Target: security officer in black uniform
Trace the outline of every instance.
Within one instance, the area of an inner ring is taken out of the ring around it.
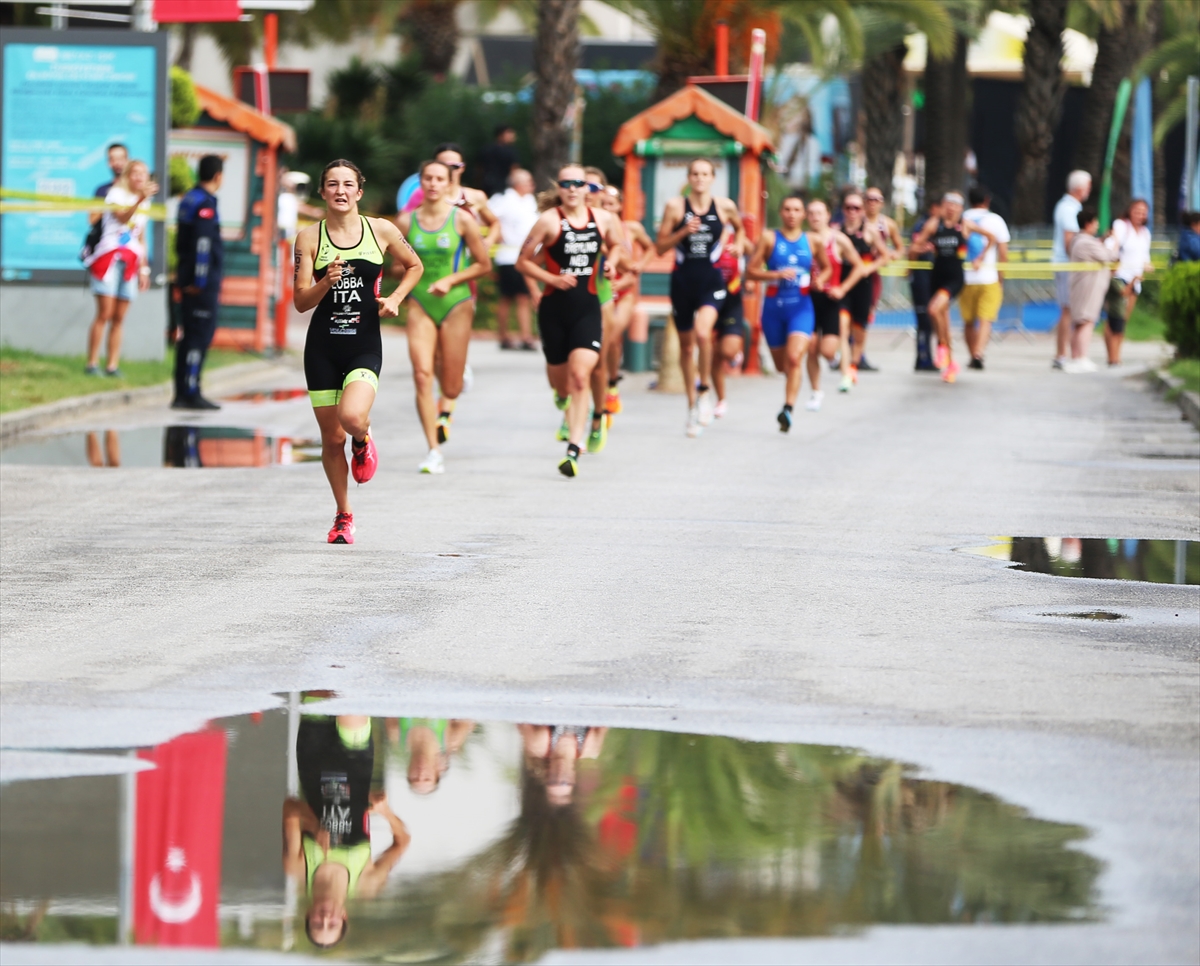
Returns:
[[[214,410],[221,408],[200,393],[200,371],[215,332],[223,270],[223,251],[216,195],[223,177],[223,160],[214,154],[201,157],[198,168],[198,184],[183,196],[178,207],[176,243],[177,262],[176,281],[181,293],[182,334],[176,345],[174,409]]]

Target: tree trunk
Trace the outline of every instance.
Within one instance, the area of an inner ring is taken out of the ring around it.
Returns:
[[[411,0],[402,17],[411,40],[417,51],[421,69],[441,79],[449,72],[459,41],[459,32],[457,22],[457,8],[460,0]]]
[[[197,24],[188,22],[181,25],[181,41],[174,65],[190,73],[192,69],[192,64]]]
[[[1017,225],[1038,224],[1047,221],[1047,179],[1056,128],[1061,114],[1065,85],[1060,66],[1063,54],[1062,35],[1065,24],[1067,5],[1059,0],[1029,0],[1028,9],[1031,21],[1024,52],[1024,79],[1014,121],[1014,133],[1019,153],[1018,169],[1015,177],[1012,222]]]
[[[966,67],[967,38],[960,33],[956,37],[955,51],[951,58],[943,60],[928,56],[925,73],[925,199],[939,198],[947,190],[961,190],[964,182],[967,118],[966,114],[968,79]]]
[[[1097,52],[1091,84],[1086,95],[1073,157],[1073,167],[1088,171],[1099,185],[1117,89],[1122,79],[1128,76],[1139,59],[1152,48],[1161,18],[1160,3],[1146,4],[1140,0],[1121,0],[1121,21],[1111,29],[1101,27],[1097,39]]]
[[[578,23],[581,0],[539,0],[534,55],[536,85],[535,90],[532,139],[535,162],[534,176],[538,189],[546,187],[569,158],[570,132],[565,123],[565,116],[575,97],[574,73],[578,58]]]
[[[862,71],[862,90],[866,132],[866,162],[868,183],[881,189],[886,203],[890,206],[893,186],[892,181],[896,155],[902,150],[904,130],[903,104],[906,87],[902,64],[907,47],[903,43],[865,60]]]

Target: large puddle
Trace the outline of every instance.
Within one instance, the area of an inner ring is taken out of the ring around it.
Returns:
[[[113,467],[257,467],[320,460],[321,440],[269,434],[260,429],[198,425],[174,425],[64,433],[23,439],[0,450],[0,464],[31,465]]]
[[[1101,863],[1080,849],[1085,829],[1043,820],[975,788],[918,778],[906,765],[837,747],[755,742],[709,735],[459,720],[322,715],[324,692],[289,696],[288,708],[220,721],[156,747],[112,753],[112,771],[156,766],[134,773],[11,782],[0,789],[0,927],[7,941],[117,943],[243,947],[310,953],[333,941],[340,957],[391,963],[530,962],[553,948],[630,947],[695,938],[826,936],[876,923],[969,924],[1079,921],[1099,918],[1095,889]]]
[[[988,547],[971,548],[969,552],[1012,563],[1014,569],[1059,576],[1185,584],[1200,584],[1200,543],[1193,541],[1108,538],[1035,537],[993,537],[994,543]]]

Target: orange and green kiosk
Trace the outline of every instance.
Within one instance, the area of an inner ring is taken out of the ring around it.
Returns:
[[[618,131],[612,149],[614,156],[624,160],[624,219],[640,221],[651,236],[656,236],[666,200],[680,194],[687,186],[687,167],[693,158],[704,157],[712,160],[716,174],[712,193],[736,200],[751,238],[756,241],[765,221],[764,168],[773,149],[770,132],[693,81],[683,88],[626,121]],[[635,373],[652,368],[651,329],[663,329],[670,314],[669,279],[674,257],[670,251],[652,261],[642,277],[640,299],[624,349],[624,368]],[[747,283],[744,300],[746,320],[751,327],[752,345],[757,347],[760,330],[760,300],[754,285]],[[757,371],[757,351],[746,351],[747,372]]]

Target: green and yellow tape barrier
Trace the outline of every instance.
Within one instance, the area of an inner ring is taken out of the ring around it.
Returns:
[[[69,196],[47,195],[4,188],[0,188],[0,214],[32,212],[99,212],[116,209],[121,206],[108,205],[100,198],[77,198]],[[156,221],[164,221],[167,216],[166,205],[154,204],[146,212],[148,219]]]

